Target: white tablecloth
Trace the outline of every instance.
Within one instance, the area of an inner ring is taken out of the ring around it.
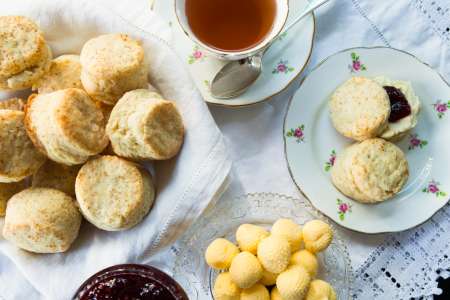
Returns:
[[[450,5],[448,0],[334,0],[316,12],[317,28],[313,55],[305,73],[327,56],[342,49],[358,46],[372,46],[379,45],[390,46],[411,52],[441,72],[446,79],[450,79]],[[234,163],[231,176],[231,183],[222,200],[250,192],[274,192],[301,197],[289,175],[283,153],[282,125],[288,99],[292,96],[298,85],[297,81],[286,91],[269,102],[241,109],[231,109],[209,106],[213,116],[226,138]],[[378,245],[389,239],[390,235],[367,235],[359,234],[340,228],[341,234],[347,240],[354,270],[361,266]],[[149,5],[148,0],[123,1],[124,2],[103,0],[109,8],[138,25],[144,17]],[[5,269],[10,278],[15,278],[18,284],[9,288],[18,299],[25,299],[22,295],[31,295],[37,297],[32,288],[21,280],[20,274],[8,260],[0,258],[0,276],[5,276]],[[157,260],[167,262],[172,256],[168,254]]]

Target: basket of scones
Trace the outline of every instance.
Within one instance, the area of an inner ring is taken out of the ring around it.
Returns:
[[[3,237],[20,248],[37,253],[54,253],[67,251],[76,238],[83,218],[99,229],[110,231],[126,230],[136,225],[144,219],[154,203],[156,194],[152,176],[144,162],[170,159],[176,156],[180,150],[184,140],[184,127],[182,117],[174,102],[166,99],[148,83],[148,68],[144,51],[140,41],[120,33],[100,35],[87,41],[79,54],[70,53],[53,58],[51,50],[38,26],[30,19],[20,16],[0,16],[0,90],[13,91],[30,89],[34,92],[27,99],[13,98],[0,102],[0,216],[4,216]]]

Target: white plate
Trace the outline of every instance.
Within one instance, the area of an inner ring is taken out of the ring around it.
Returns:
[[[287,33],[279,38],[266,53],[263,60],[263,72],[257,81],[241,96],[228,100],[218,99],[211,96],[209,84],[215,75],[226,62],[212,57],[207,54],[188,38],[184,34],[176,19],[174,11],[174,2],[167,0],[155,0],[153,8],[160,15],[167,20],[173,29],[173,45],[194,79],[196,85],[206,102],[214,104],[234,107],[250,105],[267,100],[281,92],[300,75],[309,60],[312,51],[315,28],[315,19],[313,14],[307,17]],[[287,25],[306,5],[308,0],[290,0],[290,13]]]
[[[377,233],[402,231],[423,223],[447,203],[450,190],[450,175],[448,171],[450,164],[450,87],[438,73],[410,54],[396,49],[381,47],[373,48],[355,48],[342,51],[331,56],[318,65],[304,80],[289,105],[284,125],[285,154],[292,178],[298,187],[316,208],[339,224],[349,229],[366,233]],[[411,131],[409,135],[397,144],[406,154],[410,169],[410,177],[403,190],[394,198],[382,203],[374,205],[361,204],[346,197],[337,190],[331,182],[328,169],[332,167],[333,151],[339,152],[352,142],[338,134],[331,124],[327,105],[330,94],[341,84],[352,76],[361,76],[372,77],[381,75],[394,79],[410,81],[422,104],[417,127]]]

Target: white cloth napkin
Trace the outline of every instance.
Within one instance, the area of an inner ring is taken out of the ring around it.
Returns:
[[[83,223],[79,237],[67,253],[48,255],[36,255],[20,250],[0,237],[0,299],[33,299],[40,296],[47,299],[69,299],[81,283],[89,276],[105,267],[116,264],[148,261],[150,257],[156,254],[176,239],[204,209],[216,194],[229,172],[231,164],[223,139],[206,106],[181,63],[166,42],[161,38],[143,31],[94,3],[87,1],[16,0],[0,2],[0,15],[28,15],[39,24],[52,48],[55,56],[65,53],[78,53],[86,40],[99,34],[119,32],[126,33],[143,41],[149,63],[151,83],[160,90],[165,97],[175,101],[181,111],[186,128],[186,136],[182,150],[176,159],[155,163],[155,178],[157,189],[157,196],[154,207],[141,223],[132,229],[122,232],[109,232],[98,230],[87,222]],[[141,22],[142,27],[163,37],[170,32],[167,25],[149,12],[146,22]],[[30,284],[19,285],[20,272]]]

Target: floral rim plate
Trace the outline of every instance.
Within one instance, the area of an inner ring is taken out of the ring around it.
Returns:
[[[282,195],[269,193],[254,193],[231,199],[222,198],[215,206],[210,207],[194,225],[181,238],[177,246],[177,255],[173,272],[174,277],[186,290],[190,299],[212,299],[211,288],[218,272],[211,270],[204,260],[204,253],[207,247],[215,238],[222,237],[235,241],[234,236],[237,227],[244,223],[252,223],[266,227],[270,227],[280,217],[291,218],[302,224],[309,220],[320,219],[329,222],[307,202]],[[349,300],[351,296],[351,289],[353,273],[348,252],[344,242],[337,231],[333,229],[335,236],[331,245],[324,252],[319,254],[320,267],[318,277],[331,283],[337,292],[339,300]]]
[[[200,48],[188,38],[184,34],[176,19],[173,1],[163,0],[155,0],[153,6],[154,11],[166,19],[173,30],[172,44],[189,71],[196,85],[206,102],[214,104],[233,107],[246,106],[267,100],[283,91],[300,75],[308,62],[312,52],[315,29],[315,19],[313,14],[303,20],[288,32],[278,38],[263,57],[263,72],[257,81],[243,94],[235,98],[226,100],[214,98],[210,91],[210,83],[215,75],[226,62],[212,57]],[[296,12],[300,12],[302,8],[306,6],[307,0],[290,1],[290,14],[287,24],[290,24],[290,20],[295,17]]]
[[[354,48],[341,51],[327,58],[311,71],[291,100],[285,117],[284,128],[285,153],[290,173],[295,183],[312,205],[340,225],[352,230],[365,233],[378,233],[403,231],[422,224],[447,203],[450,191],[450,176],[448,172],[450,147],[450,86],[437,72],[412,55],[397,49],[382,47]],[[403,139],[396,143],[405,153],[410,166],[410,174],[408,182],[400,193],[392,199],[376,205],[361,204],[348,198],[339,192],[331,183],[330,174],[337,153],[352,142],[336,132],[330,121],[327,103],[330,95],[337,87],[352,76],[361,76],[372,77],[381,75],[394,79],[410,81],[421,102],[421,110],[417,126]]]

